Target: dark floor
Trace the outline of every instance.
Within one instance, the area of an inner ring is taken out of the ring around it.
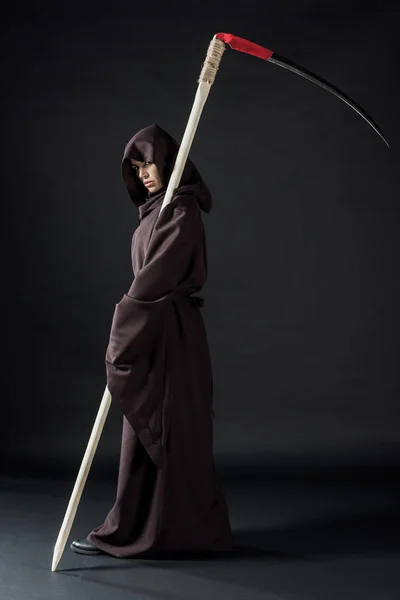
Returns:
[[[266,472],[245,477],[229,474],[223,478],[229,505],[237,549],[232,558],[159,560],[117,559],[105,556],[87,557],[72,553],[67,546],[56,573],[50,570],[53,548],[75,480],[19,479],[9,477],[1,479],[0,516],[0,600],[91,600],[151,599],[156,600],[226,600],[400,600],[400,550],[399,483],[396,477],[351,475],[326,477],[316,474],[311,477],[273,475]],[[85,537],[89,530],[100,523],[113,502],[114,483],[88,480],[72,530],[71,539]]]

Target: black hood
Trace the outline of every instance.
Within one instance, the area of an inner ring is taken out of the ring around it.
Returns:
[[[122,161],[122,175],[132,201],[138,207],[144,204],[149,198],[148,190],[139,179],[131,164],[130,158],[141,162],[151,162],[155,164],[158,170],[164,190],[166,191],[179,148],[178,144],[169,134],[155,123],[137,132],[126,145]],[[175,194],[194,193],[201,209],[206,213],[210,212],[212,205],[211,195],[200,174],[192,162],[188,159],[185,166],[180,183]]]

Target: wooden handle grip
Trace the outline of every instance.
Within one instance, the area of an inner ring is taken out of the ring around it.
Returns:
[[[199,83],[203,82],[207,82],[211,85],[214,81],[223,54],[225,50],[225,45],[222,41],[217,39],[214,37],[211,41],[209,45],[205,61],[202,68],[198,82]]]

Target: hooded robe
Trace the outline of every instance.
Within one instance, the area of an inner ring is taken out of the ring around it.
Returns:
[[[159,213],[179,147],[175,139],[154,123],[137,133],[126,146],[122,162],[122,174],[130,197],[139,210],[139,225],[132,238],[132,262],[134,281],[115,308],[106,355],[107,385],[113,400],[121,405],[124,416],[116,502],[103,523],[89,534],[88,540],[103,551],[119,557],[178,552],[226,551],[232,548],[228,510],[214,466],[213,447],[212,371],[206,331],[200,309],[203,299],[192,296],[205,285],[207,274],[206,240],[201,211],[209,213],[212,205],[211,196],[198,171],[188,159],[180,183],[170,203]],[[132,167],[130,159],[155,163],[164,188],[150,195]]]

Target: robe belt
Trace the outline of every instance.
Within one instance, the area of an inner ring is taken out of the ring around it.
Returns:
[[[196,307],[201,309],[204,305],[204,298],[197,296],[193,296],[187,293],[183,292],[175,292],[175,294],[173,295],[179,296],[177,297],[182,296],[188,298],[191,303]]]
[[[204,298],[197,296],[190,296],[189,294],[189,298],[193,305],[197,307],[198,308],[202,308],[204,305]]]

